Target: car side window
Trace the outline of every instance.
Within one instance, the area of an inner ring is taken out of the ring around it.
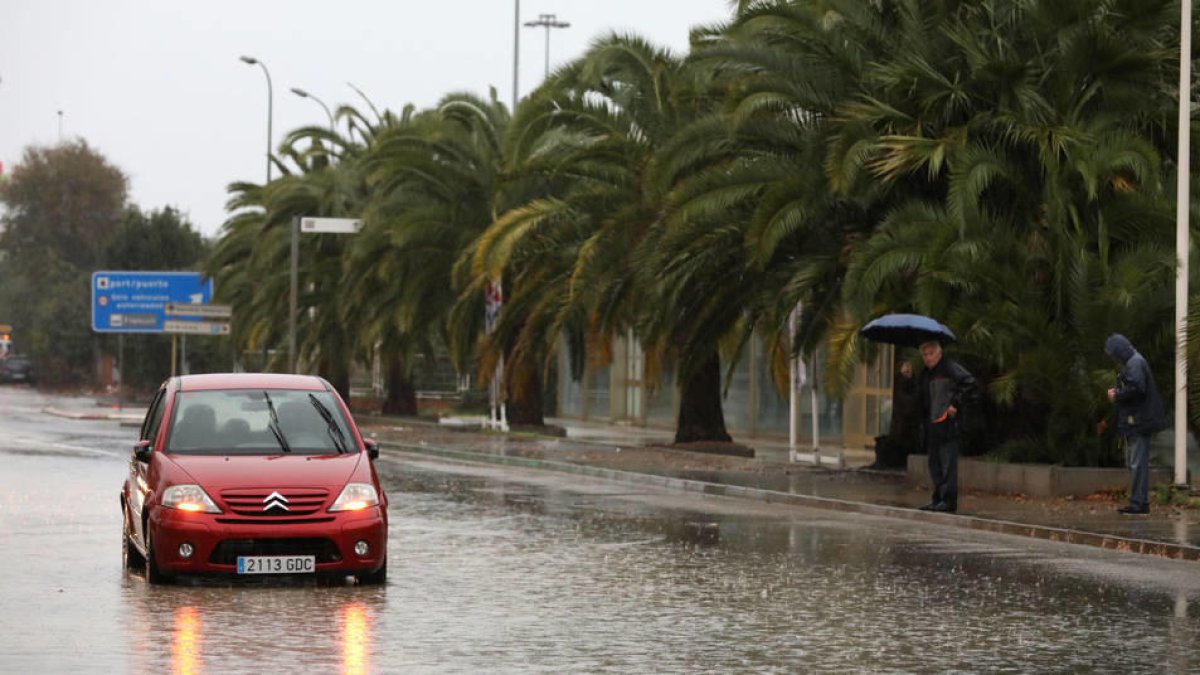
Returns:
[[[164,388],[159,390],[149,409],[141,430],[140,436],[140,440],[148,440],[153,441],[157,436],[161,423],[165,406],[165,397],[166,389]]]

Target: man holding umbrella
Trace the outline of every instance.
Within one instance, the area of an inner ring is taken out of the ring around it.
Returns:
[[[965,406],[971,406],[977,401],[979,394],[975,378],[958,363],[943,356],[941,343],[937,340],[928,340],[919,346],[925,369],[918,377],[918,393],[921,403],[923,444],[927,452],[930,476],[933,486],[931,502],[920,510],[955,513],[957,509],[958,457],[960,451],[961,427],[961,412]]]
[[[918,377],[917,390],[922,418],[922,444],[927,453],[931,480],[933,484],[932,499],[922,510],[954,513],[957,509],[957,480],[961,433],[961,413],[964,408],[973,408],[979,397],[979,389],[973,376],[958,363],[943,356],[941,345],[955,341],[955,335],[946,327],[930,317],[913,314],[891,314],[872,320],[859,332],[869,340],[919,348],[925,368]]]

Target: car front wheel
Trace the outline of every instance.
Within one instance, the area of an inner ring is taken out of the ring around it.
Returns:
[[[147,522],[145,537],[146,537],[145,574],[147,582],[153,585],[169,584],[171,580],[170,577],[159,569],[156,560],[156,552],[154,547],[153,538],[149,524]]]
[[[136,570],[145,567],[145,559],[133,543],[127,513],[123,518],[122,551],[123,567],[127,570]]]
[[[377,571],[370,573],[366,573],[357,575],[360,584],[365,585],[382,585],[386,583],[387,573],[387,561],[385,557],[383,564]]]

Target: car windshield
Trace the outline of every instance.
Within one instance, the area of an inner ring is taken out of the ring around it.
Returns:
[[[175,454],[233,454],[244,455],[305,454],[335,454],[346,451],[351,445],[346,441],[352,437],[340,407],[330,392],[272,389],[235,389],[179,392],[166,450]]]

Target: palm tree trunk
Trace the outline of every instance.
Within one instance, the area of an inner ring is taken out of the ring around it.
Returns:
[[[514,362],[505,366],[509,369],[507,376],[507,419],[510,425],[529,426],[544,426],[543,395],[540,371],[536,364],[531,365],[520,362]]]
[[[415,416],[419,413],[416,392],[412,382],[406,375],[403,357],[397,356],[389,360],[388,370],[386,374],[387,396],[382,406],[383,414],[394,415]]]
[[[719,355],[714,351],[701,367],[685,379],[681,385],[681,398],[675,438],[675,443],[685,443],[702,441],[731,442],[732,439],[726,430],[722,411],[720,360]]]
[[[317,372],[332,385],[348,406],[351,405],[351,397],[350,374],[348,364],[332,359],[322,359]]]

